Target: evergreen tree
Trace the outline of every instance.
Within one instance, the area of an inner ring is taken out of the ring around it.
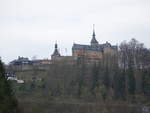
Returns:
[[[84,78],[85,74],[85,60],[84,56],[81,56],[79,65],[77,66],[78,68],[78,72],[77,70],[78,76],[78,89],[77,93],[79,98],[81,97],[83,89],[85,85],[84,80],[85,76]]]
[[[143,74],[143,93],[149,96],[150,96],[150,68],[146,69],[144,69]]]
[[[14,99],[14,95],[12,89],[11,89],[9,81],[8,82],[6,76],[5,78],[5,73],[3,65],[0,59],[0,113],[17,113],[17,102],[15,98]]]
[[[128,84],[128,90],[129,94],[130,94],[134,95],[135,93],[135,83],[134,70],[131,64],[130,62],[129,67],[127,71],[128,81],[127,79],[128,83],[127,86]]]
[[[109,89],[110,84],[109,75],[109,71],[108,66],[107,64],[105,68],[104,66],[104,72],[103,79],[103,83],[107,89],[108,87]]]
[[[95,65],[97,64],[95,63],[92,70],[92,85],[91,90],[94,95],[95,95],[94,93],[95,87],[96,89],[99,85],[98,80],[99,82],[99,66]]]
[[[125,77],[123,71],[122,73],[119,69],[115,71],[114,80],[114,84],[113,82],[114,86],[113,84],[114,88],[114,90],[115,96],[114,94],[116,100],[117,99],[125,99]]]

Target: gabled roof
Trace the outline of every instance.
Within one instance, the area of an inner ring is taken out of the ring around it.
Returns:
[[[86,50],[97,51],[102,52],[104,48],[110,48],[115,49],[119,48],[115,45],[112,46],[110,43],[107,42],[103,44],[99,44],[95,46],[89,45],[73,44],[72,50]]]

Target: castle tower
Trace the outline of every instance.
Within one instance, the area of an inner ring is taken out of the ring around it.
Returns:
[[[93,33],[91,43],[92,46],[94,46],[98,45],[98,41],[96,39],[95,31],[94,26],[93,24]]]
[[[55,49],[52,55],[51,56],[52,59],[56,57],[57,57],[61,56],[58,50],[58,47],[56,42],[55,45]]]

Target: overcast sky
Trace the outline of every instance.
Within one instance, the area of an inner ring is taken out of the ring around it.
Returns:
[[[85,44],[89,44],[91,39],[92,31],[92,25],[95,24],[96,37],[99,43],[104,43],[107,41],[113,44],[118,44],[124,40],[128,41],[132,38],[135,38],[139,41],[145,43],[146,47],[150,48],[150,0],[0,0],[0,56],[2,57],[3,61],[7,63],[12,60],[17,58],[18,56],[22,56],[32,58],[34,55],[38,58],[50,58],[50,56],[53,52],[55,42],[57,41],[61,54],[66,55],[71,55],[71,50],[73,43]],[[67,52],[65,52],[65,48],[67,48]]]

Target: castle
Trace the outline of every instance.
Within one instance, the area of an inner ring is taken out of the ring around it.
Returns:
[[[69,58],[73,60],[74,60],[80,57],[83,57],[89,60],[98,60],[102,59],[103,55],[107,53],[113,55],[114,53],[115,55],[118,48],[117,45],[111,45],[111,44],[107,42],[103,44],[99,44],[97,40],[96,39],[95,31],[93,27],[93,32],[91,41],[90,45],[75,44],[75,43],[73,44],[72,49],[72,56],[61,56],[58,50],[57,45],[56,43],[55,45],[55,49],[52,55],[51,56],[52,60],[57,61],[63,60],[63,59],[67,58],[67,59]]]
[[[72,56],[62,56],[58,50],[58,46],[56,42],[55,47],[53,54],[51,56],[51,60],[47,59],[31,60],[30,60],[27,58],[22,57],[18,57],[18,59],[16,60],[12,60],[14,61],[10,62],[10,65],[40,65],[51,64],[55,62],[63,62],[67,63],[72,64],[79,58],[83,57],[89,62],[98,61],[102,59],[103,59],[104,55],[107,54],[111,55],[115,55],[118,50],[118,49],[117,45],[111,45],[111,44],[107,42],[103,44],[99,44],[99,43],[96,39],[95,31],[93,27],[93,31],[92,38],[90,44],[90,45],[75,44],[75,43],[73,44],[72,49]]]

